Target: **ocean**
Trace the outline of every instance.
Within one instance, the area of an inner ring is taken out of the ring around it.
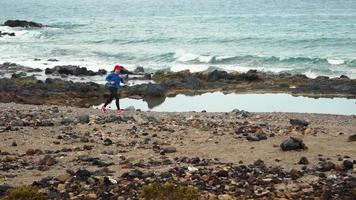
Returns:
[[[0,24],[9,19],[30,20],[48,25],[48,27],[37,29],[12,28],[1,26],[0,31],[15,32],[15,37],[0,37],[0,62],[13,62],[32,67],[46,68],[58,65],[70,64],[84,66],[95,71],[100,68],[111,69],[114,64],[119,63],[130,69],[141,66],[148,70],[166,70],[177,71],[188,69],[193,72],[205,70],[222,69],[230,71],[245,71],[252,69],[274,72],[302,73],[310,77],[324,75],[333,77],[344,75],[356,78],[356,0],[163,0],[17,0],[0,0]],[[57,62],[49,62],[48,59],[57,59]],[[42,60],[35,62],[35,58]]]

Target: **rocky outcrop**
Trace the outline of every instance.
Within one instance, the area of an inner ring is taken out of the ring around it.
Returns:
[[[98,72],[96,72],[89,70],[85,67],[82,67],[70,65],[67,65],[63,66],[56,66],[53,68],[46,68],[45,70],[45,74],[61,75],[65,75],[82,76],[91,76],[100,75],[104,75],[108,72],[106,70],[102,69],[98,70]]]
[[[7,20],[4,24],[4,26],[15,27],[23,27],[27,28],[31,27],[40,28],[44,26],[43,24],[38,23],[30,21],[20,20]]]
[[[0,37],[5,36],[15,36],[15,33],[11,32],[13,33],[5,32],[0,31]]]
[[[129,86],[123,86],[120,91],[121,98],[128,97],[142,98],[152,106],[162,103],[166,97],[173,97],[178,94],[194,95],[209,92],[223,91],[225,93],[236,93],[249,92],[264,93],[273,92],[290,93],[297,96],[322,97],[339,97],[356,98],[356,80],[347,78],[313,79],[308,78],[302,75],[278,74],[270,74],[251,70],[246,73],[228,73],[219,71],[191,73],[189,71],[173,72],[156,72],[152,77],[155,83],[144,84]],[[5,102],[9,102],[13,101],[18,103],[72,105],[83,107],[100,104],[108,93],[103,85],[99,85],[94,83],[78,83],[56,79],[47,79],[45,82],[39,81],[32,77],[22,77],[26,74],[16,74],[10,79],[0,79],[0,101]],[[52,69],[46,69],[46,74],[73,75],[78,76],[103,75],[104,71],[95,72],[76,66],[58,66]],[[5,70],[14,72],[20,69],[31,70],[15,64],[8,63],[4,63],[0,68]],[[301,120],[292,120],[291,123],[294,126],[306,127],[309,122]]]
[[[106,90],[105,90],[104,86],[99,85],[91,82],[87,83],[76,83],[69,81],[65,81],[58,79],[54,79],[48,78],[45,82],[38,80],[33,77],[24,77],[16,78],[14,77],[10,79],[6,78],[0,79],[0,102],[20,102],[28,104],[37,104],[35,105],[46,104],[69,105],[84,107],[89,107],[87,106],[98,104],[101,95],[105,94]]]
[[[36,68],[32,68],[16,64],[17,63],[4,62],[6,63],[0,64],[0,72],[6,73],[10,73],[27,72],[40,72],[43,70]]]

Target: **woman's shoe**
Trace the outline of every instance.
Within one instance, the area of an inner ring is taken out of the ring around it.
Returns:
[[[101,109],[102,113],[106,113],[107,111],[106,107],[103,106]]]
[[[124,111],[124,109],[118,109],[117,112],[119,114],[123,113]]]

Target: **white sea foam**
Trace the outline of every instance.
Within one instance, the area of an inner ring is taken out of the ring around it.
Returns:
[[[345,61],[340,59],[327,59],[328,63],[332,65],[340,65],[345,63]]]

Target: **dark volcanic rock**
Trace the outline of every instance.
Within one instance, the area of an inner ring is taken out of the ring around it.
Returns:
[[[305,127],[309,125],[309,122],[305,121],[307,120],[294,119],[290,119],[290,124],[296,126],[305,126]]]
[[[15,36],[15,33],[4,32],[0,31],[0,37],[3,36],[7,36],[5,35],[9,36],[13,36],[11,37]]]
[[[280,146],[283,151],[296,150],[300,150],[307,149],[306,145],[304,144],[302,140],[294,137],[290,137],[290,138],[283,141]]]
[[[40,28],[44,26],[42,24],[30,21],[20,20],[7,20],[4,24],[4,26],[15,27],[33,27]]]
[[[104,75],[108,72],[105,70],[101,69],[97,72],[92,72],[94,71],[89,70],[85,67],[82,67],[70,65],[67,65],[63,66],[56,66],[53,68],[46,68],[45,70],[45,74],[55,74],[64,75],[83,76],[91,76],[100,75]]]
[[[1,64],[0,65],[0,71],[2,71],[6,73],[10,73],[27,72],[41,72],[42,70],[37,68],[33,68],[27,67],[20,65],[19,65],[15,63],[6,62]]]

